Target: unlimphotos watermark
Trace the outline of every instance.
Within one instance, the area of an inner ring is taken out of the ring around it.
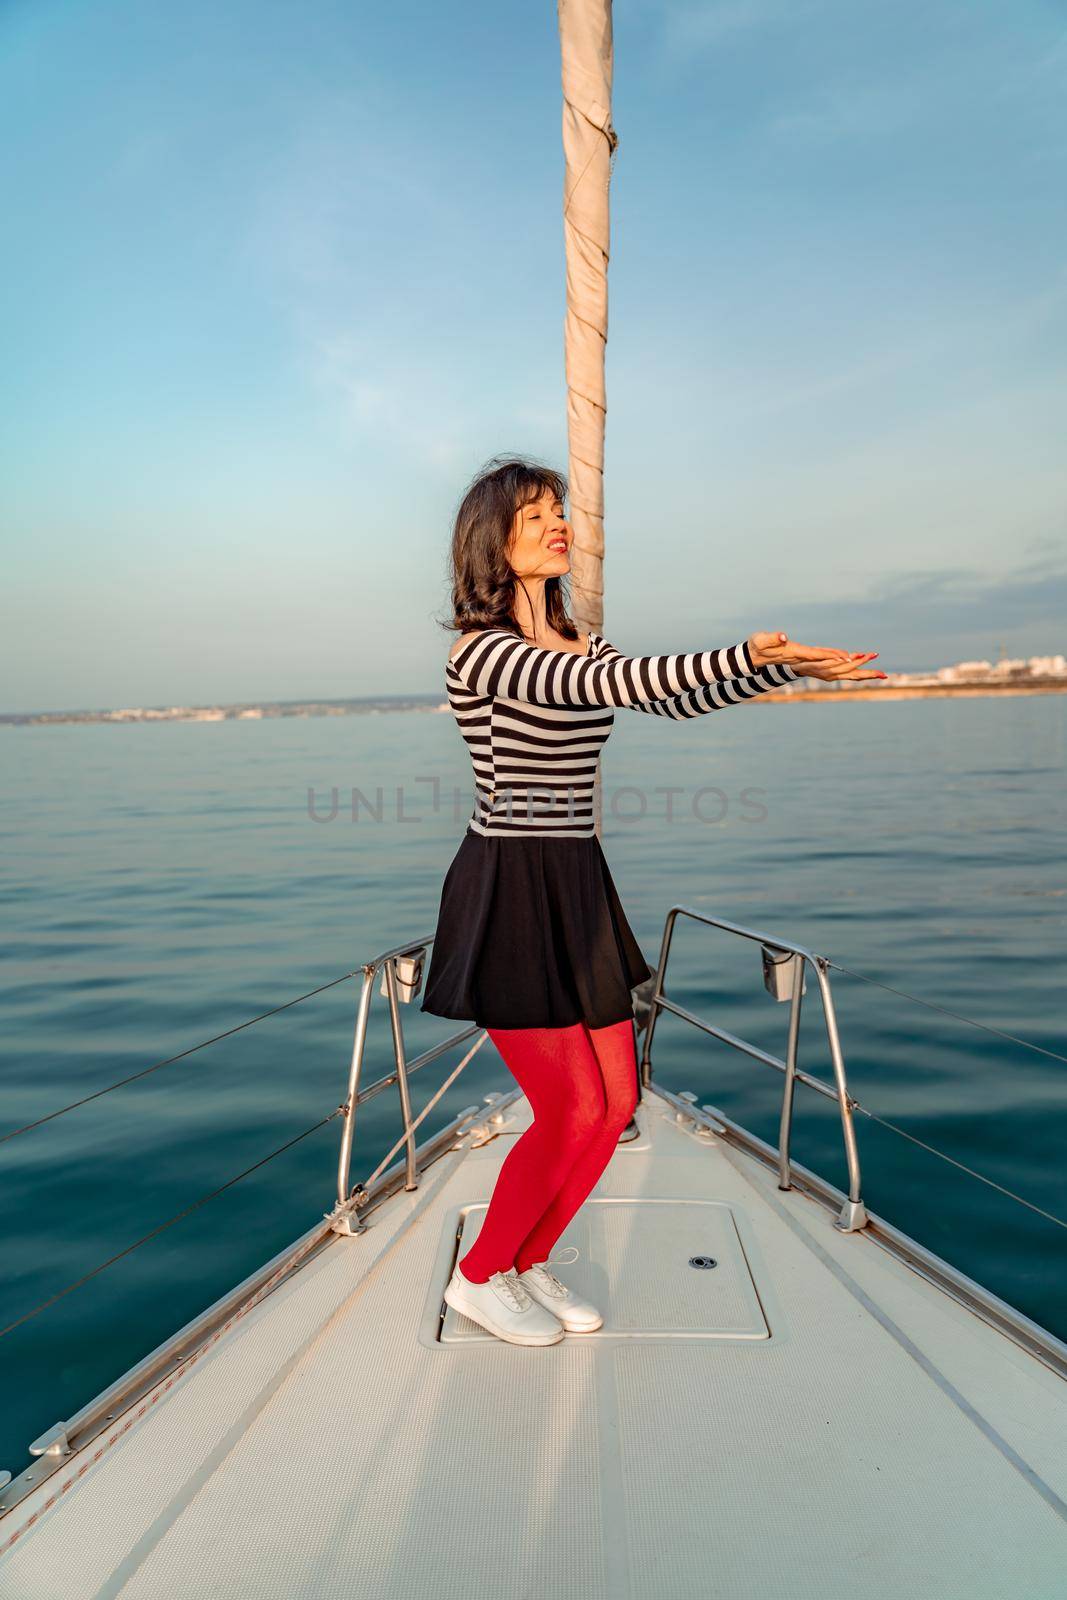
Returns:
[[[417,825],[431,817],[448,814],[458,824],[473,817],[490,826],[495,819],[510,823],[548,823],[561,826],[592,826],[591,786],[507,785],[492,790],[443,784],[438,776],[417,775],[406,784],[374,787],[369,794],[364,788],[332,786],[323,792],[307,786],[307,816],[316,823],[344,821]],[[767,821],[766,789],[748,786],[733,794],[720,786],[704,785],[694,789],[679,785],[657,785],[650,788],[637,785],[601,786],[602,816],[620,824],[637,823],[654,816],[670,824],[689,818],[708,824],[720,824],[732,819],[751,826]]]

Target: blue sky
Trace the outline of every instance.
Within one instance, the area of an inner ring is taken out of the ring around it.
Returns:
[[[425,691],[438,689],[448,640],[441,628],[449,520],[466,480],[491,454],[515,448],[566,465],[559,57],[553,0],[389,4],[8,0],[0,6],[0,139],[5,243],[0,262],[0,505],[6,592],[0,707],[12,710]],[[1005,647],[1021,654],[1067,649],[1067,211],[1067,10],[1032,0],[866,4],[771,0],[617,0],[607,436],[605,633],[627,652],[710,648],[764,625],[880,653],[886,668],[924,666]]]

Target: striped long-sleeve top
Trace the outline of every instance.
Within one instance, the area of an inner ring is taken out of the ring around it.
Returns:
[[[497,836],[586,837],[595,835],[592,798],[598,756],[613,727],[613,707],[624,707],[675,719],[687,719],[744,702],[797,678],[789,667],[770,665],[754,670],[745,644],[700,653],[626,657],[598,633],[590,633],[587,656],[530,645],[507,629],[487,629],[466,637],[445,668],[448,700],[471,756],[475,781],[475,808],[467,828],[481,834]]]

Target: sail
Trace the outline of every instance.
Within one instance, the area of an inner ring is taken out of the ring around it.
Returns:
[[[566,275],[565,368],[567,392],[570,504],[574,538],[571,555],[571,612],[582,631],[603,629],[603,618],[605,366],[607,331],[607,272],[609,257],[609,181],[618,138],[611,121],[613,57],[611,0],[558,0],[563,92],[564,216]],[[601,833],[601,795],[599,777],[594,789],[594,819],[597,835]]]

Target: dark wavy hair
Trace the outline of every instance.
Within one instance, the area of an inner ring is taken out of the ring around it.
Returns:
[[[452,616],[440,624],[449,631],[466,632],[501,627],[524,637],[514,614],[515,592],[521,581],[510,566],[507,551],[516,513],[526,504],[539,498],[547,489],[565,506],[569,486],[563,474],[531,458],[498,455],[483,466],[465,490],[454,519],[450,557]],[[566,639],[576,640],[580,634],[568,611],[568,597],[562,576],[544,580],[547,624]]]

